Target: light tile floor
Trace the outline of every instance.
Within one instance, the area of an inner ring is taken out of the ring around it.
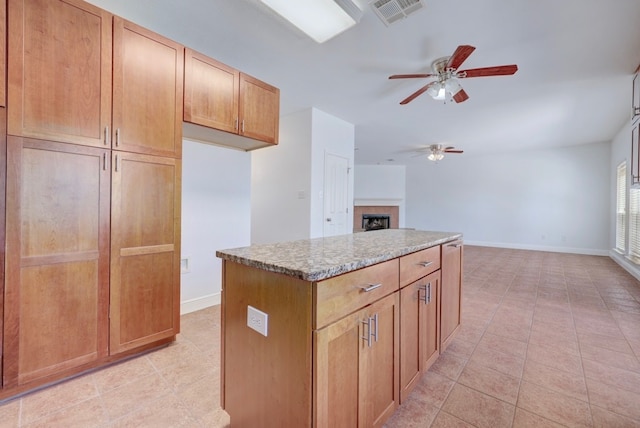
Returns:
[[[610,259],[603,257],[466,246],[464,256],[463,324],[456,339],[425,375],[415,391],[388,422],[386,427],[557,427],[561,426],[640,427],[640,284]],[[182,333],[171,346],[117,365],[8,402],[0,406],[0,427],[79,427],[226,427],[230,418],[219,406],[219,362],[220,314],[218,306],[182,316]]]

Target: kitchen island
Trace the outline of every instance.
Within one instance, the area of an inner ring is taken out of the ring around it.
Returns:
[[[461,233],[437,232],[399,229],[387,229],[331,237],[252,246],[218,251],[216,255],[223,259],[221,393],[222,407],[230,414],[232,426],[359,427],[381,426],[409,394],[418,380],[452,339],[460,324],[462,246]]]

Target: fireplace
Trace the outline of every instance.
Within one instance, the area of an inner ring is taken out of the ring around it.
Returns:
[[[366,231],[384,229],[390,228],[390,216],[383,214],[362,214],[362,228]]]
[[[399,207],[390,205],[354,205],[353,218],[354,232],[359,232],[369,230],[373,230],[385,228],[391,229],[395,229],[399,228]],[[368,223],[375,228],[367,228]]]

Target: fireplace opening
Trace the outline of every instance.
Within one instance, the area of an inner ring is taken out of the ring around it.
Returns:
[[[390,228],[390,215],[372,214],[362,214],[362,228],[366,231],[384,229]]]

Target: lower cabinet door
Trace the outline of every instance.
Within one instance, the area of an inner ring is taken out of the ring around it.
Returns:
[[[108,150],[9,136],[7,155],[8,159],[6,216],[7,227],[4,344],[4,387],[13,387],[32,382],[43,382],[106,356],[108,352],[109,235],[110,160]]]
[[[421,359],[421,371],[423,372],[429,369],[431,366],[440,355],[440,324],[441,303],[440,299],[441,289],[441,271],[436,271],[423,279],[422,281],[427,291],[427,303],[422,306],[423,310],[423,316],[420,320],[420,325],[422,326],[424,333],[421,337],[423,341]]]
[[[368,344],[363,341],[361,345],[363,349],[361,361],[360,392],[359,403],[360,427],[381,427],[384,423],[395,411],[399,404],[399,315],[400,311],[399,298],[399,292],[396,292],[365,308],[365,319],[371,320],[370,327],[363,323],[363,337],[371,337]]]
[[[399,403],[399,293],[396,292],[314,333],[314,343],[316,354],[314,369],[314,427],[381,427],[397,408]]]
[[[441,292],[441,341],[440,352],[444,351],[453,338],[454,333],[458,330],[461,322],[462,275],[463,244],[461,240],[448,243],[442,245],[442,252],[441,273],[442,277]]]
[[[400,305],[401,309],[400,330],[400,403],[404,402],[417,383],[422,373],[427,370],[439,355],[439,342],[438,331],[440,274],[439,270],[414,282],[400,290]]]
[[[179,332],[180,254],[180,182],[181,163],[179,159],[120,152],[113,152],[111,228],[110,354],[114,354],[174,336]]]

